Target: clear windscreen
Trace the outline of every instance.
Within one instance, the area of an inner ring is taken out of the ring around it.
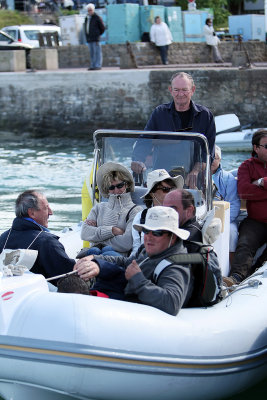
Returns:
[[[168,171],[171,176],[181,175],[184,179],[184,188],[194,192],[196,205],[202,206],[206,203],[207,193],[209,185],[207,181],[209,174],[207,174],[207,166],[208,160],[206,143],[201,135],[176,135],[174,139],[174,134],[168,135],[149,135],[143,134],[138,137],[132,137],[122,136],[118,137],[112,136],[102,137],[98,144],[100,151],[100,164],[112,161],[126,166],[132,173],[135,180],[136,187],[146,187],[147,177],[148,173],[156,169],[164,169]],[[136,167],[141,166],[142,170],[139,174]]]

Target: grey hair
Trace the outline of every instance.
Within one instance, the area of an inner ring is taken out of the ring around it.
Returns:
[[[89,3],[88,5],[87,3],[86,10],[91,9],[93,11],[95,11],[95,5],[93,3]]]
[[[20,194],[16,200],[15,207],[15,211],[16,217],[28,217],[28,209],[31,208],[36,209],[34,210],[39,210],[39,195],[42,195],[42,193],[37,191],[38,190],[31,189],[33,190],[28,190]]]
[[[191,81],[192,87],[194,86],[194,82],[193,78],[190,74],[183,72],[179,72],[174,74],[171,76],[170,82],[170,84],[171,86],[173,81],[176,77],[185,78],[186,78]]]

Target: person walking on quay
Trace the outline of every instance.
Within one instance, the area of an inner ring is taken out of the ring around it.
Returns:
[[[94,4],[90,3],[86,6],[88,13],[85,19],[84,26],[84,30],[87,43],[89,48],[90,58],[90,68],[87,70],[100,70],[102,67],[102,53],[101,46],[99,41],[101,35],[105,32],[105,28],[104,24],[100,16],[95,13],[95,8]]]
[[[206,43],[212,53],[214,62],[217,63],[222,63],[224,62],[221,56],[220,52],[218,48],[218,45],[220,41],[216,34],[212,25],[212,20],[209,18],[207,18],[203,30],[204,35],[206,40]]]
[[[171,44],[173,40],[172,35],[166,23],[162,21],[160,17],[156,15],[154,24],[151,26],[150,33],[150,38],[151,42],[155,44],[159,50],[162,62],[164,65],[168,64],[168,48],[169,44]]]

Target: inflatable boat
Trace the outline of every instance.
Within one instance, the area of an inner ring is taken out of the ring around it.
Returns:
[[[80,399],[123,400],[175,400],[213,400],[227,398],[252,386],[267,376],[267,325],[265,316],[267,305],[267,263],[252,276],[230,292],[225,291],[223,300],[212,307],[184,308],[174,317],[150,306],[85,295],[58,293],[52,290],[43,276],[34,274],[26,270],[21,276],[6,276],[0,271],[0,398],[18,400],[35,399],[42,400]],[[222,202],[212,203],[210,168],[210,159],[206,137],[199,134],[188,134],[159,132],[115,131],[98,131],[94,134],[95,152],[92,167],[83,189],[83,207],[85,211],[99,198],[94,176],[98,166],[107,161],[121,162],[130,169],[132,160],[147,154],[154,154],[150,159],[151,168],[165,168],[174,174],[182,174],[185,179],[194,164],[199,162],[200,172],[194,187],[187,187],[194,194],[198,219],[203,222],[203,232],[208,232],[219,258],[224,276],[228,274],[229,232],[229,204]],[[140,203],[140,194],[144,192],[146,176],[135,176],[136,182],[135,201]],[[61,239],[70,249],[78,230],[63,233]],[[220,221],[219,236],[214,237],[209,229],[214,226],[214,221]]]
[[[42,276],[29,273],[16,277],[1,277],[0,284],[0,394],[4,399],[22,400],[34,399],[113,399],[120,400],[152,399],[156,400],[171,399],[195,399],[212,400],[226,398],[255,384],[267,376],[267,334],[266,319],[267,293],[267,263],[257,273],[227,296],[223,301],[209,308],[182,309],[176,318],[152,307],[90,296],[49,292],[46,281]]]

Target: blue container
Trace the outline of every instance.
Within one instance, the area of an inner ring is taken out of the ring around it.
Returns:
[[[106,44],[107,42],[108,33],[107,24],[107,13],[106,8],[100,8],[95,10],[95,12],[101,17],[106,28],[105,32],[100,36],[100,40],[101,44]]]
[[[173,37],[173,41],[176,42],[183,42],[184,40],[183,28],[181,7],[165,7],[165,18],[167,25],[168,25]]]
[[[206,11],[182,11],[183,15],[184,35],[184,41],[187,42],[205,42],[205,38],[203,34],[203,30],[205,23],[206,19],[209,17],[209,13]]]
[[[265,16],[257,14],[248,14],[244,15],[228,16],[229,30],[229,34],[234,35],[242,35],[244,41],[252,40],[256,40],[265,41]]]
[[[140,23],[141,35],[145,32],[150,32],[151,27],[154,22],[155,17],[158,16],[162,19],[161,20],[165,22],[165,7],[163,6],[158,6],[151,5],[147,6],[140,6]]]
[[[107,6],[107,15],[108,37],[107,44],[116,44],[125,43],[126,41],[133,42],[140,40],[140,31],[139,8],[139,4],[130,4],[126,3],[124,4],[112,4]]]

